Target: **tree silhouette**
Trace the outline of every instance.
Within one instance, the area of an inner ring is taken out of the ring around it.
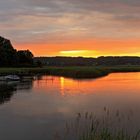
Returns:
[[[15,49],[13,47],[10,41],[11,40],[6,39],[2,37],[0,37],[0,66],[3,67],[19,66],[23,66],[28,65],[26,66],[33,65],[33,56],[32,52],[31,52],[28,50],[24,50],[18,51]]]

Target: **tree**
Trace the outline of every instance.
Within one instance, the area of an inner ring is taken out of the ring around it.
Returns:
[[[15,66],[13,65],[17,64],[17,53],[16,55],[17,52],[13,47],[10,41],[11,40],[8,40],[2,37],[0,37],[0,66]]]
[[[28,50],[21,50],[17,52],[18,60],[20,65],[32,65],[33,63],[33,56],[32,52],[31,52]]]
[[[15,67],[20,66],[32,66],[33,64],[33,56],[32,52],[31,52],[28,50],[24,50],[18,51],[15,49],[13,47],[10,41],[11,40],[6,39],[2,37],[0,37],[0,65],[1,67],[5,67],[6,65],[6,67],[17,66]]]

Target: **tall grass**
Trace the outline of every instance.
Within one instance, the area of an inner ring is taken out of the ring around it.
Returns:
[[[121,114],[117,110],[114,114],[114,116],[112,116],[111,116],[110,111],[105,108],[105,110],[104,108],[105,113],[104,117],[98,118],[94,115],[91,113],[83,113],[85,114],[78,113],[76,118],[74,121],[66,123],[63,134],[61,136],[60,134],[55,137],[58,140],[140,140],[140,131],[138,130],[133,134],[128,131],[127,128],[122,126],[123,121],[127,121],[123,119],[125,118],[121,118]],[[130,116],[126,116],[128,124],[129,126],[129,122]],[[113,117],[113,121],[112,118],[112,117]]]

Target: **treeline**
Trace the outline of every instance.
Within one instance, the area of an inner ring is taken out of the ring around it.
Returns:
[[[100,57],[96,59],[96,64],[99,65],[105,65],[109,66],[120,65],[140,65],[140,57],[133,57],[127,56],[117,57],[109,56],[107,57]]]
[[[35,63],[39,63],[39,61],[42,65],[53,66],[84,66],[93,65],[95,63],[96,59],[95,58],[91,58],[75,57],[35,57],[34,59]]]
[[[10,41],[11,40],[6,39],[2,37],[0,37],[0,67],[23,67],[27,66],[25,67],[32,66],[33,64],[33,56],[32,52],[31,52],[28,50],[22,50],[16,51],[18,50],[14,49]]]
[[[105,57],[101,56],[103,57],[93,58],[76,57],[35,57],[34,60],[36,63],[41,63],[42,65],[51,66],[109,66],[126,65],[140,65],[140,57],[131,57],[127,56],[121,57],[115,57],[111,56],[109,57]]]

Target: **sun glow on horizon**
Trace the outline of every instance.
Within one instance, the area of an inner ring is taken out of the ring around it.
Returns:
[[[68,51],[60,51],[61,54],[65,54],[76,53],[84,53],[88,51],[89,50],[72,50]]]
[[[97,57],[97,51],[91,50],[69,50],[67,51],[60,51],[59,54],[63,56],[69,56],[76,57],[80,56],[89,57]]]
[[[108,56],[140,56],[140,52],[134,53],[115,53],[117,54],[113,53],[107,53],[101,54],[103,53],[92,50],[72,50],[68,51],[62,51],[58,52],[61,54],[58,56],[62,56],[77,57],[93,57]]]

